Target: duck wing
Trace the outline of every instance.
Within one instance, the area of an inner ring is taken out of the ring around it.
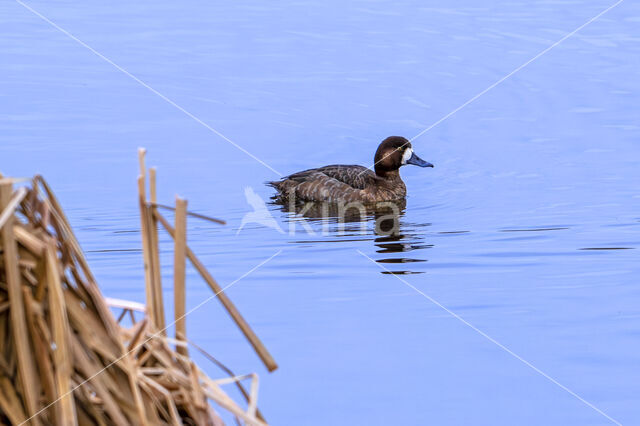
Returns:
[[[363,196],[363,190],[375,180],[375,174],[365,167],[357,165],[330,165],[323,167],[301,171],[285,177],[280,181],[268,183],[280,191],[283,195],[294,191],[296,196],[301,200],[322,201],[342,201],[361,200]]]
[[[308,180],[313,175],[316,179],[319,173],[323,174],[328,177],[332,178],[353,188],[360,189],[365,189],[375,178],[375,173],[365,167],[358,165],[330,165],[322,167],[303,171],[291,175],[285,178],[291,180],[296,181],[301,183]]]
[[[294,191],[296,196],[299,200],[312,201],[325,201],[332,202],[345,201],[347,202],[361,199],[363,190],[352,186],[326,174],[324,172],[316,171],[309,174],[305,179],[290,187]],[[285,184],[295,182],[295,180],[284,180]]]

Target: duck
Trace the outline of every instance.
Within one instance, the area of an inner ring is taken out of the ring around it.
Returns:
[[[407,192],[406,187],[400,176],[399,169],[405,165],[414,165],[420,167],[434,167],[434,165],[422,159],[414,153],[410,140],[400,136],[390,136],[382,141],[375,152],[374,161],[374,170],[358,165],[332,165],[300,171],[284,177],[280,180],[266,183],[278,191],[277,198],[284,201],[307,202],[313,201],[322,202],[341,203],[360,202],[365,204],[405,199]]]

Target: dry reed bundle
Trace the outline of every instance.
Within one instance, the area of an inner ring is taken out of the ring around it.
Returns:
[[[157,221],[161,222],[176,238],[176,286],[182,287],[176,293],[176,305],[184,306],[184,256],[188,257],[213,288],[219,287],[186,245],[185,227],[178,223],[186,217],[186,203],[178,202],[175,231],[157,211],[155,204],[155,182],[152,178],[152,202],[147,202],[142,191],[140,198],[147,293],[147,305],[121,300],[105,299],[101,293],[63,211],[47,183],[39,175],[15,190],[16,180],[0,177],[0,423],[10,424],[81,425],[147,425],[166,424],[223,425],[209,402],[233,414],[237,420],[254,425],[266,425],[257,408],[257,375],[251,375],[212,380],[188,357],[185,327],[178,322],[176,340],[166,337],[159,276]],[[222,301],[270,369],[275,369],[275,362],[225,295]],[[224,392],[220,385],[236,383],[247,400],[248,408],[244,409]],[[250,392],[246,391],[239,382],[252,378]],[[130,326],[120,325],[126,317]],[[121,311],[117,319],[111,311]],[[144,176],[140,189],[144,191]]]

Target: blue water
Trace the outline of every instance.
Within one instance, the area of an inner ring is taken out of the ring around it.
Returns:
[[[627,0],[416,139],[413,149],[436,168],[402,170],[409,192],[398,235],[389,239],[374,233],[373,219],[348,225],[344,231],[332,221],[325,232],[309,236],[293,217],[276,206],[269,207],[285,233],[250,223],[236,235],[243,215],[251,210],[244,197],[245,186],[267,200],[273,191],[261,183],[278,175],[15,1],[0,3],[0,169],[5,175],[28,176],[41,172],[58,192],[106,296],[144,301],[136,191],[137,146],[149,149],[148,164],[158,166],[160,201],[169,205],[179,193],[192,210],[228,220],[227,227],[189,218],[189,243],[222,285],[228,285],[280,250],[284,251],[227,290],[281,366],[274,374],[266,370],[216,300],[188,316],[188,335],[238,373],[259,372],[261,381],[260,408],[272,425],[507,424],[640,424],[640,166],[640,121],[640,5]],[[610,1],[298,2],[111,1],[37,1],[26,4],[282,174],[339,162],[369,165],[378,142],[390,135],[415,136],[614,3]],[[192,308],[212,293],[189,269],[188,305]],[[162,236],[162,256],[167,305],[171,300],[171,243]],[[196,353],[195,358],[213,377],[224,375]]]

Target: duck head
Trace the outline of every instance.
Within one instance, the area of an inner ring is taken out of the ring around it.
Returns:
[[[434,167],[433,164],[423,160],[414,153],[411,144],[406,138],[397,136],[391,136],[382,141],[377,150],[374,157],[375,171],[376,175],[383,177],[391,177],[398,174],[399,168],[407,164],[415,165],[421,167]]]

